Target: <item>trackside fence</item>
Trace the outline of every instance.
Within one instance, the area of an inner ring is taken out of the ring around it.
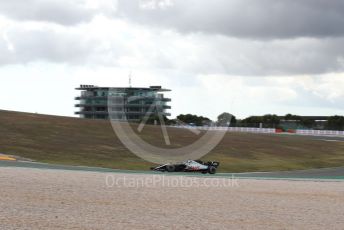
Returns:
[[[236,132],[257,133],[280,133],[279,129],[271,128],[258,128],[238,127],[218,127],[188,126],[169,126],[175,128],[188,129],[201,130],[208,131],[206,130],[223,131]],[[302,135],[325,136],[343,136],[344,138],[344,131],[323,130],[304,130],[298,129],[296,130],[288,130],[289,133],[292,133]]]
[[[238,127],[209,127],[187,126],[171,126],[175,128],[192,129],[203,130],[208,131],[206,130],[221,131],[239,132],[258,133],[275,133],[275,129],[273,128],[256,128]]]
[[[344,136],[344,131],[340,131],[326,130],[296,130],[296,134],[305,135],[312,135],[317,136],[315,135],[322,136]]]

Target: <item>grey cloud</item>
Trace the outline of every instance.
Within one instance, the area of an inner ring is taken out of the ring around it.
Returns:
[[[42,0],[9,0],[0,0],[0,14],[1,14],[13,19],[26,21],[27,20],[50,22],[65,25],[72,25],[91,20],[96,13],[107,13],[107,9],[103,9],[102,8],[103,12],[98,12],[94,9],[88,8],[85,5],[85,1]]]
[[[149,39],[144,40],[145,43],[128,43],[126,38],[107,39],[97,36],[88,36],[88,29],[78,30],[55,30],[51,29],[29,30],[18,27],[6,32],[7,41],[0,38],[0,65],[11,64],[23,64],[38,61],[45,61],[59,63],[66,63],[74,65],[83,65],[114,66],[126,68],[167,69],[192,74],[221,74],[249,76],[316,74],[331,72],[344,72],[344,37],[321,39],[313,39],[307,38],[297,39],[265,41],[252,41],[244,39],[237,39],[220,36],[211,37],[203,35],[188,37],[172,34],[164,37],[159,33],[151,33]],[[9,49],[12,45],[14,50]]]
[[[155,30],[145,26],[138,26],[120,20],[112,20],[102,17],[88,23],[72,27],[63,27],[49,24],[31,27],[25,24],[17,22],[1,31],[4,38],[0,38],[0,65],[11,64],[20,64],[38,61],[42,61],[80,65],[88,64],[102,66],[112,66],[135,69],[140,68],[174,70],[189,74],[220,74],[253,76],[282,75],[317,74],[332,72],[344,72],[344,37],[308,38],[297,38],[266,40],[254,40],[237,38],[221,35],[198,33],[183,34],[172,31]],[[7,43],[11,43],[14,49],[12,51]],[[97,30],[102,24],[107,27]],[[91,33],[94,28],[98,34]],[[116,29],[119,21],[121,26]]]
[[[198,32],[222,34],[234,37],[240,37],[252,39],[266,39],[283,38],[306,37],[327,37],[342,36],[344,33],[344,2],[341,0],[299,0],[295,1],[291,0],[214,0],[169,0],[174,4],[167,8],[151,10],[140,7],[140,3],[145,2],[150,2],[150,0],[119,0],[119,14],[125,18],[143,24],[158,26],[164,28],[172,28],[182,32]]]
[[[87,27],[82,29],[76,27],[74,30],[66,29],[56,29],[58,26],[52,26],[35,29],[28,29],[23,25],[19,24],[3,32],[2,37],[0,32],[0,65],[23,64],[31,63],[39,61],[57,63],[64,63],[77,66],[86,65],[113,66],[118,66],[120,58],[133,55],[133,51],[125,43],[126,39],[117,39],[111,42],[106,39],[102,40],[95,36],[90,35]]]
[[[344,103],[342,103],[342,102],[344,98],[343,97],[339,97],[335,99],[331,100],[328,99],[315,94],[313,92],[305,90],[304,88],[300,87],[295,87],[298,93],[298,98],[289,102],[284,102],[284,105],[288,106],[301,107],[305,108],[310,107],[314,107],[340,110],[344,110]],[[329,91],[331,90],[330,88]]]
[[[233,75],[259,76],[272,75],[289,75],[312,74],[318,74],[330,72],[344,72],[344,64],[343,60],[344,56],[344,38],[312,39],[307,38],[297,39],[267,41],[254,41],[238,39],[233,39],[225,37],[217,37],[210,39],[196,39],[193,41],[199,45],[197,49],[193,50],[184,50],[180,62],[178,66],[182,66],[186,71],[209,74],[219,73]]]
[[[13,46],[13,50],[8,49],[8,46],[2,45],[0,53],[0,61],[2,65],[7,64],[24,64],[37,61],[45,61],[59,63],[59,62],[81,64],[92,52],[92,46],[85,42],[81,41],[79,37],[71,34],[64,34],[62,35],[53,31],[17,31],[14,33],[10,33],[9,36],[10,41]]]

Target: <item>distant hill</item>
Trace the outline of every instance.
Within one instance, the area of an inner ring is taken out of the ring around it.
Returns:
[[[153,165],[137,157],[126,149],[119,140],[113,130],[108,120],[93,120],[26,113],[6,111],[0,111],[0,153],[19,156],[42,162],[71,165],[80,165],[124,169],[134,169],[147,170]],[[327,142],[309,137],[267,134],[227,133],[221,144],[202,160],[216,160],[221,162],[220,171],[234,172],[284,170],[344,166],[344,142]],[[172,148],[188,145],[197,138],[194,134],[186,130],[172,128],[168,130],[173,144]],[[146,126],[142,135],[145,140],[158,145],[164,146],[159,126]]]

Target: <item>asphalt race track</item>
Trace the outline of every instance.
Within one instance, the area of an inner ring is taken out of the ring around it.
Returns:
[[[113,169],[92,167],[78,166],[70,166],[49,164],[32,162],[14,161],[0,161],[0,167],[16,167],[29,168],[44,169],[67,170],[83,171],[96,172],[120,173],[143,174],[154,174],[177,175],[186,176],[209,177],[235,177],[239,178],[260,179],[284,179],[307,180],[344,180],[344,167],[328,168],[319,169],[301,170],[290,171],[268,172],[260,172],[238,173],[218,173],[214,175],[206,175],[195,173],[166,173],[147,171],[120,170]]]
[[[244,173],[234,174],[238,177],[260,178],[287,178],[294,179],[292,178],[299,179],[343,179],[344,181],[344,167],[338,167],[336,168],[326,168],[320,169],[300,170],[290,171],[270,172],[266,172],[248,173]]]

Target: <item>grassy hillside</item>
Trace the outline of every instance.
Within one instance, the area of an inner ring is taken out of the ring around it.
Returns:
[[[42,162],[73,165],[98,166],[102,167],[126,169],[148,169],[152,164],[137,157],[126,149],[117,138],[108,121],[81,119],[4,111],[0,111],[0,153],[15,155]],[[261,171],[284,170],[344,166],[344,142],[327,142],[310,137],[237,133],[228,133],[219,146],[202,160],[216,160],[221,162],[221,171],[237,172],[250,171]],[[176,129],[168,129],[173,144],[171,148],[187,145],[198,137],[186,130]],[[152,143],[163,146],[160,127],[146,126],[142,135],[143,138]]]

